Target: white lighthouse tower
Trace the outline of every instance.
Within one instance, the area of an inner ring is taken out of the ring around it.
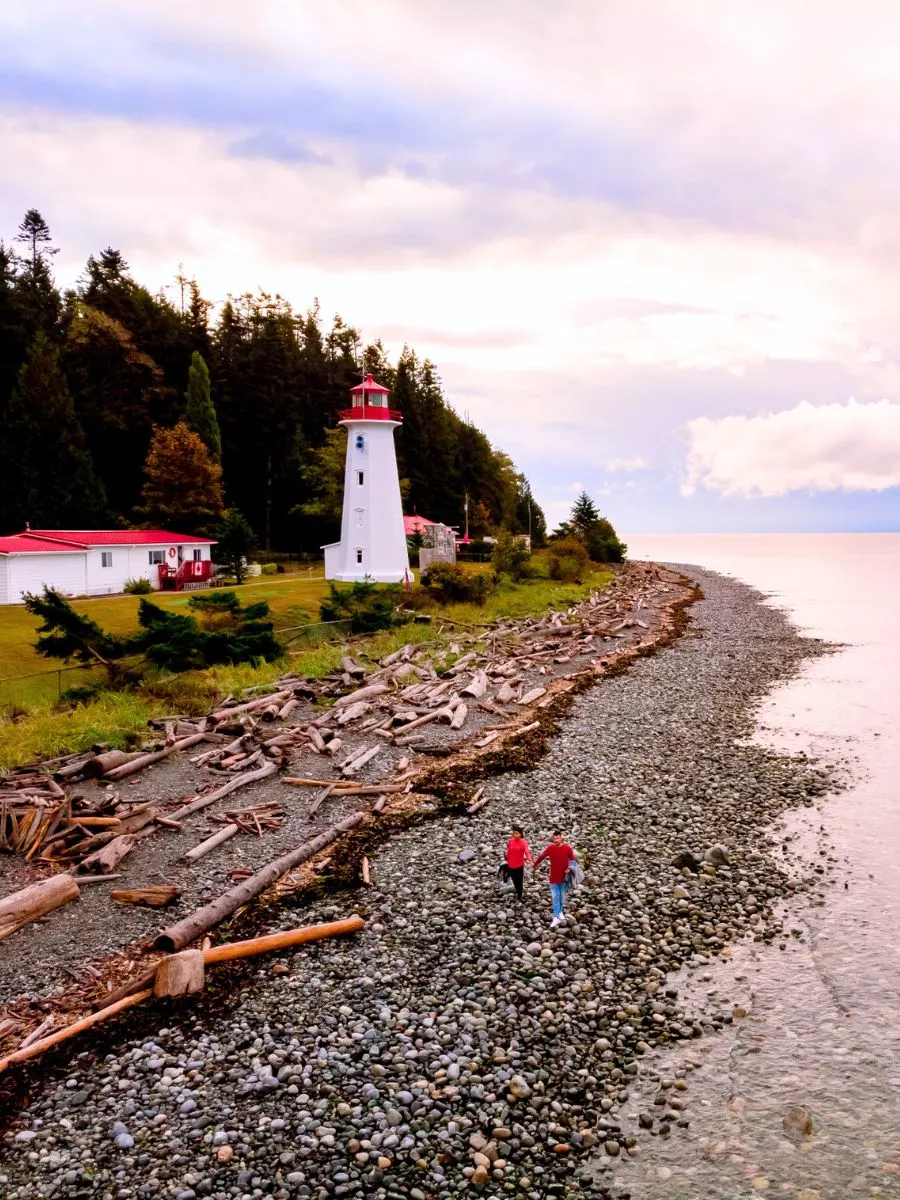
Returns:
[[[402,423],[401,413],[388,408],[388,390],[377,384],[369,373],[363,383],[351,389],[351,408],[340,412],[340,423],[347,428],[348,435],[340,542],[325,546],[325,578],[338,581],[353,582],[368,579],[378,582],[396,583],[410,577],[393,431]]]

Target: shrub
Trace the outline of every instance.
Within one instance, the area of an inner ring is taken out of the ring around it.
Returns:
[[[548,553],[548,572],[551,579],[566,582],[581,582],[589,569],[590,558],[584,544],[576,537],[567,537],[551,543]]]
[[[457,563],[436,562],[432,564],[423,580],[424,585],[437,603],[443,605],[454,603],[472,603],[482,606],[495,585],[493,580],[487,574],[470,572]]]
[[[264,576],[275,576],[278,572],[278,565],[273,562],[266,562],[261,565],[261,574]]]
[[[124,586],[124,593],[132,595],[145,595],[150,594],[154,590],[149,579],[145,578],[139,578],[135,579],[128,579]]]
[[[628,547],[620,541],[611,523],[606,518],[599,518],[590,525],[585,532],[584,541],[585,547],[591,560],[595,562],[612,563],[619,563],[623,561]]]
[[[406,620],[396,612],[396,607],[401,600],[399,584],[379,588],[372,582],[357,582],[346,588],[339,588],[333,583],[329,583],[330,593],[320,604],[320,616],[323,621],[348,620],[352,633],[368,633],[390,628]]]
[[[403,591],[400,601],[400,605],[404,610],[421,611],[434,608],[436,604],[435,596],[424,586],[420,584],[414,584],[407,590]]]
[[[59,698],[59,706],[72,705],[82,705],[95,700],[102,690],[99,686],[83,685],[85,686],[75,686],[62,692]]]
[[[261,602],[242,607],[235,592],[196,594],[189,601],[191,615],[166,611],[142,598],[138,616],[141,632],[131,641],[135,648],[142,650],[156,667],[175,672],[227,663],[274,661],[284,653],[275,637],[267,603]]]
[[[513,581],[518,582],[533,575],[533,571],[530,562],[530,551],[526,542],[516,538],[507,530],[502,530],[494,546],[491,560],[494,571],[498,577],[509,576]]]

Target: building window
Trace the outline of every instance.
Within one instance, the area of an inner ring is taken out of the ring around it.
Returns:
[[[357,484],[361,487],[364,483],[364,472],[360,470],[356,471],[357,480]]]
[[[355,509],[356,515],[356,521],[358,529],[363,527],[364,509],[360,508]]]
[[[165,551],[160,549],[161,550],[150,550],[148,554],[150,564],[153,565],[163,564],[165,561]]]
[[[197,562],[202,561],[202,552],[199,548],[195,548],[192,552],[193,561]]]
[[[101,552],[101,566],[104,568],[111,568],[113,564],[113,557],[112,552]]]
[[[363,451],[365,447],[365,441],[363,435],[357,435],[355,441],[356,450]]]
[[[362,548],[357,548],[356,553],[356,560],[358,564],[362,564],[363,560],[363,552]]]

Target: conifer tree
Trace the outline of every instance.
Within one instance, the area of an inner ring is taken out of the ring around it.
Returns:
[[[0,440],[0,525],[4,530],[21,529],[28,523],[38,528],[89,527],[105,518],[106,502],[103,487],[97,478],[64,376],[60,370],[57,351],[42,332],[38,334],[31,346],[6,409],[3,436]]]
[[[200,352],[194,351],[189,369],[187,390],[186,394],[185,423],[201,438],[214,462],[221,462],[221,436],[216,413],[210,394],[210,377],[206,362]]]
[[[232,508],[225,511],[221,522],[214,532],[217,541],[216,554],[216,561],[225,563],[231,570],[237,584],[242,584],[245,575],[247,558],[255,547],[255,536],[252,527],[239,510]]]
[[[137,510],[151,528],[170,528],[173,532],[198,534],[207,532],[222,515],[224,508],[221,467],[213,461],[201,438],[183,422],[179,422],[173,429],[155,428],[145,466],[145,482],[142,494],[143,505]]]
[[[41,262],[46,263],[49,258],[57,254],[59,250],[50,245],[52,238],[48,224],[37,209],[29,209],[19,226],[15,240],[24,244],[28,253],[26,260],[33,269]]]
[[[586,536],[589,529],[599,518],[599,512],[586,491],[582,491],[574,503],[570,517],[570,524],[582,537]]]

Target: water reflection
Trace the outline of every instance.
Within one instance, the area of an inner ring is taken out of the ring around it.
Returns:
[[[787,816],[781,831],[796,861],[828,868],[824,900],[803,902],[789,913],[788,924],[800,932],[782,945],[737,947],[730,963],[683,972],[679,984],[701,1011],[729,1006],[738,1017],[725,1032],[656,1057],[628,1108],[629,1121],[661,1094],[659,1080],[686,1079],[686,1129],[675,1128],[668,1138],[642,1136],[640,1157],[616,1163],[609,1171],[634,1200],[728,1200],[761,1195],[807,1200],[900,1196],[900,660],[895,614],[900,571],[900,535],[744,537],[628,538],[634,556],[697,563],[743,579],[764,591],[806,632],[845,645],[839,654],[809,660],[800,679],[776,689],[759,714],[759,735],[766,744],[791,752],[804,751],[839,765],[853,780],[852,786],[813,809]]]

